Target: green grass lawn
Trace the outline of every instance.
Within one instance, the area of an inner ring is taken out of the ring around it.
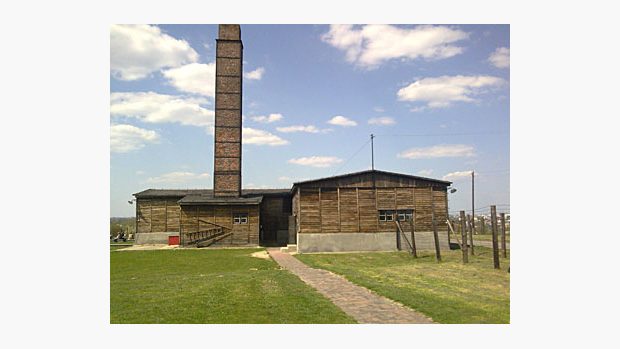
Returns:
[[[356,322],[325,298],[288,271],[279,269],[276,263],[270,259],[253,258],[250,254],[262,249],[240,249],[182,250],[155,251],[111,251],[110,256],[110,288],[111,294],[110,323],[349,323]]]
[[[492,234],[475,234],[474,237],[474,247],[477,240],[482,241],[492,241]],[[501,236],[502,235],[498,234],[498,243],[501,249]],[[510,243],[510,234],[508,234],[507,233],[506,238],[507,243]]]
[[[442,263],[437,263],[433,253],[422,253],[420,257],[415,259],[405,252],[326,254],[302,254],[295,256],[310,266],[329,270],[342,275],[352,282],[368,288],[383,296],[392,299],[423,313],[440,323],[510,323],[510,312],[508,259],[500,258],[501,270],[493,270],[492,249],[476,247],[476,256],[470,257],[470,264],[464,265],[461,261],[461,250],[442,251]]]

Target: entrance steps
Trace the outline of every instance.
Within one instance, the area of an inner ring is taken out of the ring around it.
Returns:
[[[280,250],[281,252],[286,253],[297,253],[297,245],[295,244],[289,244],[285,247],[281,247]]]

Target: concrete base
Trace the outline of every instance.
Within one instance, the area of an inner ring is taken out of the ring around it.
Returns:
[[[180,232],[158,232],[156,233],[142,233],[136,234],[136,238],[135,243],[139,245],[142,244],[168,244],[168,236],[178,236]]]
[[[299,233],[297,236],[297,249],[299,253],[324,252],[368,251],[397,251],[396,232],[359,233]],[[431,250],[435,250],[433,232],[416,232],[416,247],[418,251]],[[449,250],[448,235],[447,231],[438,232],[440,245],[440,250]],[[403,239],[402,244],[403,251],[409,249],[407,244]],[[405,233],[408,239],[410,239],[410,233]]]

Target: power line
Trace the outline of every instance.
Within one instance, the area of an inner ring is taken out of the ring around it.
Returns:
[[[336,170],[334,174],[338,174],[340,170],[362,150],[367,145],[371,142],[371,139],[369,139],[351,156]]]
[[[497,132],[482,132],[460,133],[446,133],[424,134],[378,134],[374,136],[403,137],[424,137],[447,136],[466,136],[489,135],[497,135],[508,134],[508,131],[501,131]]]

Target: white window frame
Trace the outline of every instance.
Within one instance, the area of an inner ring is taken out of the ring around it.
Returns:
[[[248,213],[244,213],[240,212],[241,213],[233,213],[233,224],[238,225],[248,224],[249,218],[249,217]]]

